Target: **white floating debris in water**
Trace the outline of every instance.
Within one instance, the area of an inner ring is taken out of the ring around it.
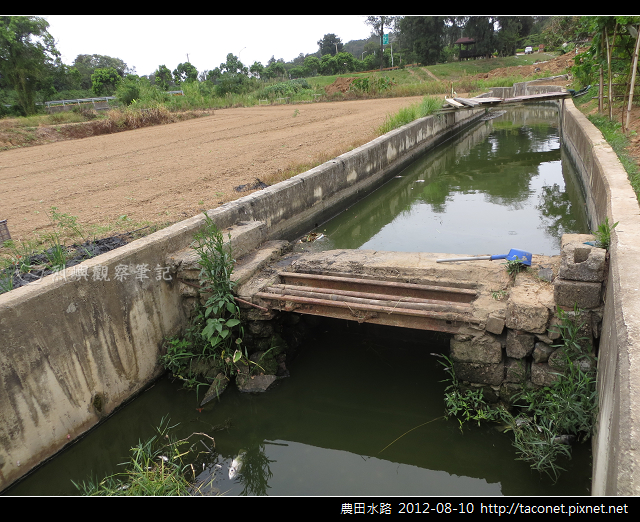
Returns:
[[[245,452],[244,450],[240,450],[239,454],[233,459],[229,471],[229,479],[233,480],[236,476],[240,474],[243,464]]]

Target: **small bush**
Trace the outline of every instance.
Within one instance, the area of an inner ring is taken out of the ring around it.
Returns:
[[[396,84],[387,76],[380,77],[373,76],[369,77],[358,77],[351,83],[350,90],[358,91],[371,94],[378,93],[389,89]]]
[[[185,439],[177,440],[170,431],[176,426],[170,426],[168,419],[162,419],[155,435],[144,442],[139,441],[137,445],[131,448],[131,454],[126,470],[106,477],[101,480],[91,479],[87,482],[78,483],[71,481],[82,496],[189,496],[211,494],[212,479],[206,482],[199,482],[195,466],[187,461],[197,456],[194,450],[195,443],[189,442],[189,438],[195,435],[207,437],[209,443],[216,444],[210,436],[203,433],[194,433]],[[211,459],[210,451],[205,454]]]
[[[150,108],[142,109],[130,107],[123,109],[114,109],[108,112],[106,119],[96,122],[97,130],[101,130],[105,133],[134,129],[149,126],[172,122],[174,119],[168,109],[162,106],[157,106]]]
[[[118,86],[115,93],[118,100],[125,105],[129,105],[135,100],[139,99],[141,91],[138,81],[125,79]]]
[[[269,98],[292,96],[306,89],[312,89],[306,79],[301,78],[278,83],[265,87],[261,92],[262,96]]]

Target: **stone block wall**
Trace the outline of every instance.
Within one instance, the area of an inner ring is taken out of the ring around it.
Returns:
[[[521,389],[523,385],[540,387],[552,384],[563,367],[564,357],[561,346],[561,322],[557,312],[557,306],[566,312],[566,317],[582,325],[579,334],[582,349],[587,353],[593,353],[595,344],[600,335],[603,312],[603,286],[607,273],[607,254],[605,250],[585,243],[595,241],[594,236],[586,234],[568,234],[563,236],[560,262],[550,282],[544,285],[537,279],[548,274],[540,269],[540,275],[519,274],[510,290],[506,308],[505,328],[500,331],[488,330],[456,334],[450,341],[450,354],[458,379],[466,385],[483,389],[486,399],[510,402],[510,397]],[[577,318],[575,308],[579,309]]]

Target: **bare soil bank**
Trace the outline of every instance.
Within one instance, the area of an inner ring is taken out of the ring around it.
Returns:
[[[78,222],[87,225],[108,225],[125,216],[135,222],[165,223],[178,221],[249,193],[236,191],[235,187],[254,184],[256,180],[277,181],[278,173],[298,164],[334,156],[371,140],[387,115],[423,98],[409,97],[294,105],[248,107],[216,110],[214,115],[171,124],[38,146],[0,151],[0,189],[2,196],[0,219],[7,219],[12,239],[27,238],[50,227],[47,211],[54,205],[61,212],[78,217]]]

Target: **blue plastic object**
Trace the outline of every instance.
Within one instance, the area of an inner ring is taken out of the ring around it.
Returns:
[[[508,254],[485,256],[480,256],[457,258],[438,259],[437,262],[471,261],[474,260],[490,260],[505,259],[509,261],[520,261],[523,265],[531,266],[532,258],[532,254],[522,250],[512,248]]]

